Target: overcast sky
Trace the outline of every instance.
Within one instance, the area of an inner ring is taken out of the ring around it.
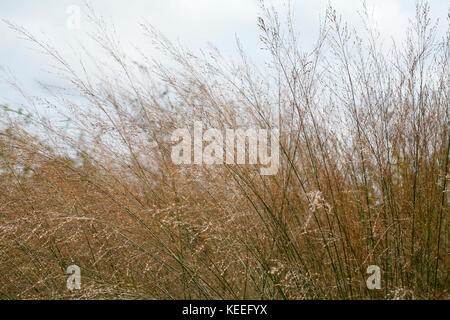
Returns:
[[[172,40],[180,40],[194,50],[205,46],[207,42],[212,42],[227,54],[232,54],[235,43],[235,34],[239,35],[248,53],[257,52],[259,48],[256,21],[259,12],[257,0],[93,0],[92,2],[98,13],[102,14],[107,20],[113,22],[124,46],[138,45],[145,48],[148,41],[142,35],[139,23],[146,19]],[[83,8],[83,1],[73,0],[0,0],[0,18],[9,20],[24,27],[38,35],[44,35],[58,48],[70,57],[71,52],[69,46],[79,41],[83,42],[89,29],[81,11],[80,29],[70,30],[67,25],[69,15],[66,10],[73,4]],[[0,65],[15,74],[27,89],[36,93],[35,80],[40,79],[48,80],[50,76],[46,74],[48,59],[31,49],[29,44],[20,39],[1,21],[0,26]],[[403,38],[409,18],[414,18],[415,2],[410,0],[368,0],[368,6],[373,9],[375,21],[385,37]],[[317,33],[319,21],[327,5],[328,0],[293,0],[296,23],[305,44],[311,41]],[[332,3],[350,24],[359,20],[357,10],[361,8],[360,0],[333,0]],[[446,18],[450,2],[446,0],[431,0],[432,17],[441,19],[440,30],[446,30],[447,26]],[[0,83],[0,101],[14,102],[15,95],[4,84]],[[265,1],[278,6],[284,4],[282,0]]]

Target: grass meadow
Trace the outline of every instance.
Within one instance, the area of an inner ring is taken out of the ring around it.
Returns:
[[[312,49],[300,49],[302,34],[295,30],[291,12],[282,14],[262,3],[258,20],[261,48],[267,58],[263,65],[255,63],[238,39],[235,44],[239,59],[226,58],[212,45],[197,54],[166,39],[163,33],[146,23],[140,29],[166,59],[157,59],[142,52],[139,65],[129,59],[108,23],[91,11],[90,22],[96,30],[91,36],[105,59],[85,55],[76,68],[51,44],[11,21],[4,21],[16,35],[54,61],[51,70],[67,85],[48,89],[53,99],[28,95],[14,80],[10,83],[27,101],[19,106],[0,104],[0,299],[448,299],[449,111],[449,35],[436,36],[435,22],[426,3],[420,2],[402,43],[384,42],[370,23],[368,10],[362,5],[361,16],[364,28],[353,29],[331,6],[324,12],[319,34]],[[261,175],[259,164],[175,165],[171,159],[171,133],[178,128],[191,128],[196,120],[212,128],[279,128],[279,168],[275,175]],[[81,268],[82,290],[69,291],[66,287],[66,267],[75,264]],[[366,283],[369,265],[380,266],[382,289],[368,290]],[[70,128],[65,127],[56,118],[70,121]],[[46,117],[42,110],[50,110],[55,117]]]

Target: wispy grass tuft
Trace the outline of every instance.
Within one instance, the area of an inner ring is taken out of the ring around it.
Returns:
[[[110,59],[111,65],[97,64],[95,69],[83,67],[96,61],[83,61],[80,68],[71,65],[52,46],[37,39],[30,32],[8,21],[12,30],[54,58],[58,71],[69,87],[51,89],[55,101],[28,97],[25,106],[3,106],[0,137],[0,298],[13,299],[47,298],[162,299],[448,299],[448,245],[449,69],[449,33],[439,40],[426,3],[418,3],[416,16],[407,31],[407,42],[386,47],[370,22],[367,7],[361,11],[365,29],[354,32],[331,7],[327,9],[315,47],[309,51],[301,50],[290,12],[282,23],[277,13],[261,4],[261,15],[258,19],[261,43],[267,55],[266,67],[254,65],[238,40],[239,61],[226,60],[213,46],[200,56],[174,45],[150,25],[143,25],[143,31],[170,61],[165,63],[142,54],[142,64],[136,66],[120,48],[105,22],[91,15],[91,21],[98,29],[93,39]],[[279,128],[281,159],[277,175],[261,176],[256,165],[179,166],[172,164],[170,135],[175,129],[191,127],[196,120],[220,129],[250,127]],[[82,268],[82,290],[72,293],[66,289],[66,268],[73,263]],[[382,290],[367,290],[367,266],[378,265],[382,271]],[[43,105],[51,108],[70,123],[70,129],[41,115]]]

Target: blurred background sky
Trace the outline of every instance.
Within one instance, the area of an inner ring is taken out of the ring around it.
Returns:
[[[258,0],[92,0],[92,5],[106,20],[113,23],[124,47],[132,50],[135,45],[151,52],[151,43],[143,35],[139,24],[146,20],[156,27],[170,40],[180,41],[194,51],[206,46],[209,41],[214,44],[226,55],[234,55],[235,35],[238,35],[250,56],[257,55],[260,50],[256,23],[259,12]],[[85,8],[84,1],[72,0],[0,0],[0,18],[23,26],[40,38],[47,39],[70,61],[77,58],[72,49],[78,42],[85,43],[90,29],[83,12]],[[33,94],[38,94],[39,90],[35,80],[57,81],[48,71],[49,58],[37,52],[31,44],[19,39],[15,33],[10,30],[4,22],[0,22],[0,67],[16,76],[26,90]],[[358,12],[362,7],[360,0],[292,0],[297,28],[301,35],[301,42],[306,46],[310,45],[317,35],[320,20],[329,2],[342,14],[345,20],[351,24],[356,24],[359,20]],[[368,0],[367,4],[373,12],[374,21],[388,42],[391,37],[399,41],[404,38],[408,20],[415,16],[415,2],[411,0]],[[447,28],[447,16],[450,0],[430,0],[432,18],[440,18],[439,32],[443,34]],[[72,30],[67,27],[68,16],[67,9],[73,5],[79,6],[81,10],[80,28]],[[4,77],[0,75],[0,103],[15,103],[19,97],[3,82]],[[283,8],[284,0],[268,0],[265,4]],[[92,48],[94,57],[97,49]]]

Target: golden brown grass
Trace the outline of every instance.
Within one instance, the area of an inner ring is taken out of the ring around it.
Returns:
[[[261,70],[250,62],[239,42],[240,62],[226,60],[212,47],[201,57],[172,45],[151,26],[143,25],[143,30],[172,62],[163,64],[143,54],[146,73],[129,61],[102,20],[91,17],[98,30],[94,39],[111,59],[109,66],[98,62],[96,72],[79,73],[51,46],[35,38],[31,33],[10,23],[10,27],[56,60],[57,69],[73,91],[53,90],[57,104],[29,97],[23,112],[5,105],[0,144],[0,297],[8,299],[48,298],[219,299],[448,299],[448,177],[449,135],[448,127],[449,33],[437,39],[426,4],[419,3],[405,44],[382,49],[377,33],[369,27],[357,33],[352,31],[330,7],[314,50],[301,52],[289,14],[284,24],[273,10],[261,6],[262,16],[258,19],[262,44],[268,55],[267,69]],[[189,127],[196,120],[217,128],[259,127],[280,129],[280,169],[275,176],[260,176],[257,166],[244,165],[200,166],[175,166],[170,159],[170,134],[174,129]],[[67,116],[78,130],[67,130],[39,115],[43,105],[54,108]],[[73,263],[81,267],[82,289],[73,293],[67,290],[65,269]],[[382,269],[382,290],[366,289],[366,267],[375,264]],[[163,95],[158,87],[168,88]],[[79,97],[71,99],[74,90]],[[30,135],[38,130],[38,138]]]

